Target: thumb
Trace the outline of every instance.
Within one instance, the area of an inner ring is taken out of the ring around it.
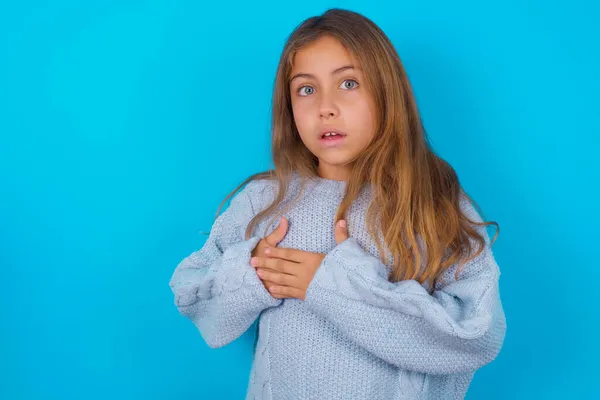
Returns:
[[[271,246],[277,246],[278,243],[282,241],[286,234],[288,229],[288,222],[285,217],[281,217],[280,222],[276,229],[269,235],[267,239],[267,243]]]
[[[335,239],[337,244],[339,244],[345,240],[348,239],[347,224],[345,220],[340,220],[335,226]]]

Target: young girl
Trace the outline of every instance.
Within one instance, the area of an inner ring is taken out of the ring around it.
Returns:
[[[179,311],[192,320],[210,347],[222,347],[239,337],[259,318],[257,341],[246,399],[266,400],[332,399],[463,399],[476,370],[494,360],[502,346],[507,326],[499,294],[499,272],[485,227],[496,222],[484,222],[461,187],[453,169],[430,150],[407,75],[391,42],[372,21],[356,13],[335,9],[305,21],[290,35],[278,65],[273,98],[272,147],[274,170],[251,176],[229,195],[232,204],[216,220],[205,245],[178,264],[170,282]]]

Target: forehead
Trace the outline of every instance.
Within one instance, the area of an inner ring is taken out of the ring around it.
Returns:
[[[316,73],[323,72],[328,74],[333,70],[346,65],[356,65],[356,60],[352,55],[340,41],[330,36],[324,36],[299,49],[292,58],[292,73]]]

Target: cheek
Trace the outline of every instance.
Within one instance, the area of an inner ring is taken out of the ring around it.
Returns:
[[[351,124],[359,130],[362,137],[366,140],[370,139],[374,135],[375,125],[375,116],[372,103],[367,99],[362,98],[353,103],[351,108],[345,113],[350,119]]]
[[[303,133],[302,131],[310,129],[314,123],[313,112],[311,105],[309,101],[299,101],[295,102],[292,102],[292,108],[294,120],[299,131]]]

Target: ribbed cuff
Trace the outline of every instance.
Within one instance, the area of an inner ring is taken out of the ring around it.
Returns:
[[[257,307],[261,309],[272,306],[276,306],[280,304],[282,300],[274,298],[266,289],[256,273],[255,268],[250,265],[251,253],[262,238],[255,236],[247,240],[236,244],[228,248],[223,254],[221,262],[214,272],[214,283],[213,288],[215,296],[219,296],[229,292],[231,295],[233,292],[242,291],[249,292],[253,298],[257,300]]]

